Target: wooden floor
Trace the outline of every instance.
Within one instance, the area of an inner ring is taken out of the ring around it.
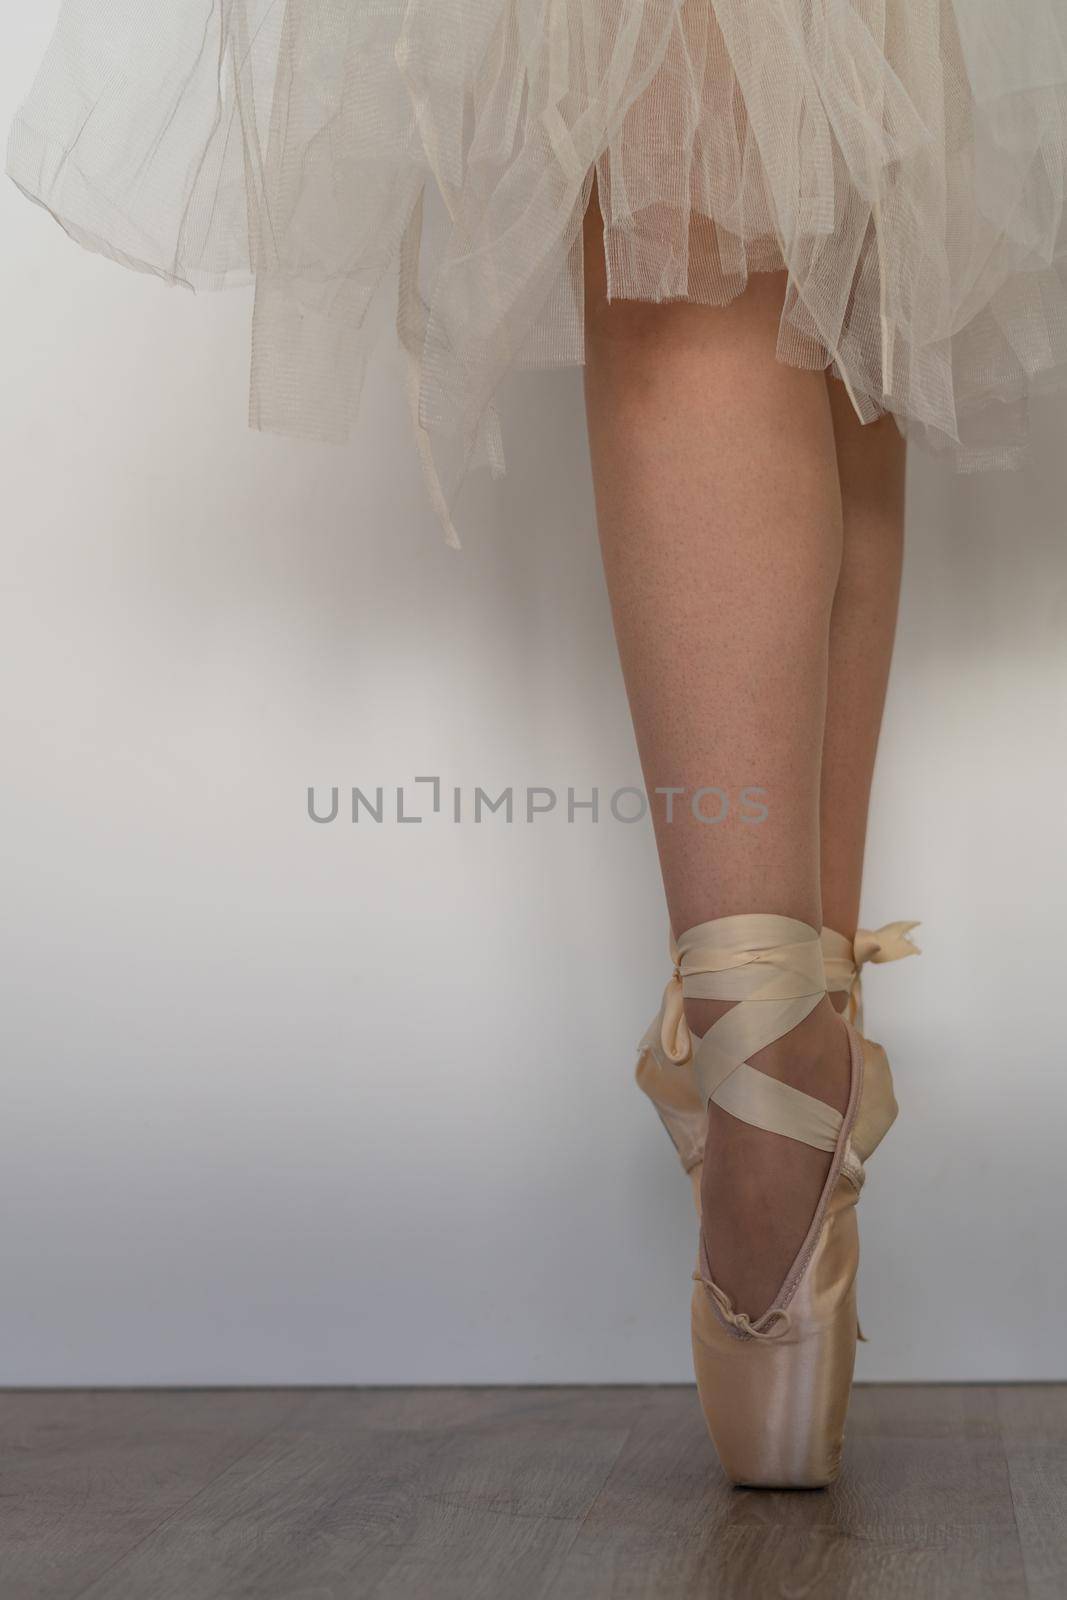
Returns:
[[[3,1600],[536,1600],[766,1600],[770,1597],[873,1600],[1063,1599],[1067,1592],[1067,1386],[953,1387],[862,1387],[854,1394],[846,1472],[834,1490],[793,1494],[731,1490],[719,1474],[690,1388],[0,1392],[0,1595]]]

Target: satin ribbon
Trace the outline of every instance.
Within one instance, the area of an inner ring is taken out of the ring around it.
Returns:
[[[692,928],[678,941],[671,929],[668,943],[674,970],[663,993],[660,1044],[666,1058],[679,1065],[691,1059],[693,1044],[684,1010],[684,999],[748,1000],[803,999],[825,990],[821,950],[807,926],[792,919],[759,915],[727,918]],[[759,942],[770,925],[783,942],[763,947]]]
[[[740,914],[697,925],[670,943],[676,966],[663,998],[659,1045],[668,1063],[691,1065],[705,1105],[714,1100],[722,1109],[750,1124],[828,1150],[835,1149],[842,1116],[831,1106],[751,1067],[749,1058],[788,1033],[809,1015],[826,992],[820,935],[807,924],[779,914]],[[684,1016],[684,1001],[700,998],[732,1003],[698,1041],[692,1037]]]
[[[897,921],[885,925],[876,931],[858,930],[854,941],[855,963],[858,972],[866,962],[879,964],[896,960],[911,955],[920,953],[920,949],[908,936],[911,930],[919,926],[918,921]]]
[[[671,929],[669,940],[669,946],[673,972],[664,990],[662,1003],[661,1044],[664,1053],[670,1061],[680,1064],[688,1060],[692,1052],[691,1035],[684,1014],[683,981],[677,942]]]
[[[822,930],[822,945],[828,992],[848,993],[849,997],[847,1017],[862,1031],[860,978],[863,966],[868,963],[881,964],[920,953],[920,949],[909,937],[910,931],[920,925],[917,921],[898,921],[889,923],[874,931],[863,929],[857,931],[854,941],[828,927]]]
[[[908,935],[921,924],[917,921],[900,920],[888,923],[875,930],[858,929],[854,941],[826,927],[822,934],[823,958],[827,989],[830,993],[851,991],[866,964],[882,964],[920,953],[920,948]],[[684,985],[680,951],[672,929],[669,935],[669,950],[674,971],[664,990],[662,1007],[661,1046],[666,1058],[678,1065],[688,1061],[692,1053],[692,1039],[684,1014]],[[691,952],[689,960],[694,961],[697,952]]]

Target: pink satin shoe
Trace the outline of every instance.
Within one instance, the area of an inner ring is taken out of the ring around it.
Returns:
[[[677,940],[675,966],[656,1023],[642,1041],[668,1088],[664,1106],[653,1096],[688,1171],[698,1173],[693,1189],[699,1206],[699,1161],[695,1162],[697,1127],[691,1102],[680,1104],[685,1073],[695,1085],[701,1117],[711,1101],[744,1122],[812,1146],[831,1155],[827,1178],[803,1243],[770,1307],[756,1319],[737,1311],[712,1274],[702,1228],[692,1303],[692,1347],[699,1397],[711,1437],[726,1473],[735,1484],[770,1487],[822,1487],[832,1482],[839,1472],[858,1332],[855,1287],[859,1250],[855,1211],[867,1161],[893,1122],[897,1111],[886,1053],[842,1017],[850,1045],[850,1097],[845,1113],[755,1069],[747,1059],[797,1026],[827,993],[823,946],[815,929],[789,918],[753,915],[720,919],[691,929]],[[735,1002],[702,1038],[692,1036],[683,1016],[685,997]]]

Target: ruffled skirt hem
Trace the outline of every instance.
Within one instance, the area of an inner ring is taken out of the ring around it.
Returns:
[[[962,0],[632,0],[286,0],[180,0],[150,20],[138,0],[66,0],[52,45],[10,135],[8,173],[82,245],[174,283],[213,289],[254,281],[251,425],[299,437],[346,440],[358,413],[371,301],[390,273],[398,280],[397,329],[407,357],[415,432],[437,508],[454,542],[454,495],[472,465],[505,466],[495,397],[509,369],[580,364],[584,358],[582,221],[595,179],[611,298],[728,304],[756,271],[786,273],[777,352],[782,361],[835,374],[864,422],[890,412],[903,430],[965,471],[1015,465],[1026,456],[1030,396],[1067,386],[1067,44],[1061,0],[1029,0],[1025,22]],[[423,229],[425,196],[440,202],[444,225]]]

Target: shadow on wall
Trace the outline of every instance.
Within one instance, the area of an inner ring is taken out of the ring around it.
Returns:
[[[908,634],[925,634],[934,661],[989,671],[999,658],[1062,661],[1067,630],[1067,467],[1067,402],[1041,399],[1033,404],[1033,460],[1020,470],[956,476],[917,449],[912,452],[907,566]]]

